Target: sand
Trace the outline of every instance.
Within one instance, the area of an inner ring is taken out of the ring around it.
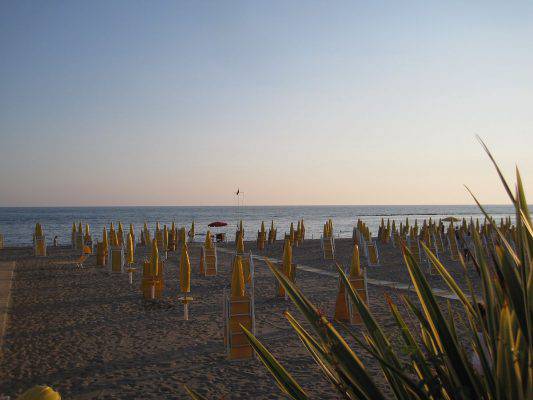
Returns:
[[[94,257],[89,258],[82,269],[75,267],[76,254],[72,249],[50,249],[47,259],[33,259],[30,248],[0,250],[0,261],[16,261],[7,328],[4,340],[3,357],[0,361],[0,394],[15,396],[34,384],[47,384],[60,392],[65,399],[117,399],[121,398],[168,399],[188,398],[183,388],[184,382],[211,399],[273,399],[284,398],[268,372],[257,358],[245,361],[227,361],[223,341],[222,299],[224,287],[229,285],[232,255],[219,252],[219,274],[215,277],[203,277],[198,274],[199,244],[190,246],[192,273],[191,283],[194,300],[190,306],[190,321],[183,321],[183,306],[178,300],[178,267],[179,253],[170,253],[166,262],[164,299],[157,301],[144,301],[139,292],[140,274],[135,274],[133,287],[129,285],[127,274],[113,274],[104,268],[96,267]],[[256,261],[256,316],[257,336],[290,371],[312,398],[337,399],[336,392],[320,372],[283,316],[283,311],[288,310],[301,321],[303,316],[289,303],[275,298],[275,280],[264,262]],[[298,271],[297,280],[300,287],[325,314],[332,316],[337,290],[337,278],[302,271]],[[398,302],[400,294],[415,298],[413,293],[369,285],[369,299],[372,311],[394,343],[399,344],[399,337],[384,299],[385,292]],[[381,249],[382,266],[367,269],[369,278],[410,282],[398,250],[389,245]],[[332,267],[323,261],[318,240],[307,240],[302,247],[294,248],[294,262],[328,270]],[[372,358],[348,339],[376,378],[383,390],[389,393],[378,366]],[[352,249],[351,239],[336,240],[337,260],[348,265]],[[281,258],[282,241],[264,251],[267,256]],[[443,257],[453,275],[460,277],[463,273],[461,267]],[[447,288],[439,277],[429,277],[433,287]],[[256,253],[255,242],[246,242],[246,249]],[[138,248],[136,262],[145,256],[143,248]],[[352,327],[356,335],[362,331],[362,327]],[[457,302],[452,302],[454,310],[459,310]],[[409,325],[416,326],[412,319],[408,319]]]

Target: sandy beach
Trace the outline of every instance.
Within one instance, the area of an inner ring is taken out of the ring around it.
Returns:
[[[190,306],[190,321],[183,321],[183,306],[178,300],[178,271],[179,253],[170,253],[165,265],[165,282],[164,299],[157,301],[145,301],[139,292],[140,272],[135,273],[133,286],[129,284],[127,274],[114,274],[105,268],[97,267],[94,256],[89,257],[82,268],[76,268],[77,253],[67,248],[50,249],[46,259],[34,259],[29,248],[10,248],[0,251],[0,261],[16,261],[7,326],[0,366],[0,393],[15,396],[34,384],[47,384],[58,390],[65,399],[110,399],[114,398],[173,399],[188,398],[183,388],[185,383],[210,399],[276,399],[284,397],[268,372],[257,358],[246,361],[228,361],[223,342],[222,302],[224,287],[229,286],[233,246],[230,242],[219,250],[219,274],[215,277],[201,277],[198,270],[200,251],[199,244],[192,244],[189,249],[192,271],[191,283],[194,300]],[[283,316],[283,311],[288,310],[302,322],[302,317],[290,302],[275,298],[275,279],[263,261],[256,260],[255,299],[257,336],[290,371],[312,398],[333,399],[337,397],[331,385],[323,376]],[[338,283],[335,276],[303,271],[297,271],[297,284],[325,314],[332,318]],[[371,310],[387,332],[393,342],[399,344],[398,335],[385,301],[385,292],[398,302],[400,294],[416,298],[413,292],[392,289],[378,285],[368,285]],[[368,278],[408,283],[409,278],[398,249],[389,244],[380,247],[381,266],[367,269]],[[295,263],[333,273],[333,266],[323,260],[319,240],[306,240],[302,246],[294,248],[293,259]],[[346,336],[385,390],[386,386],[377,363]],[[337,261],[348,265],[352,249],[351,239],[336,240]],[[261,255],[281,259],[282,241],[278,241]],[[454,277],[463,276],[462,268],[444,256],[443,260]],[[139,271],[140,261],[148,256],[143,247],[137,247],[136,262]],[[437,288],[447,288],[440,278],[430,276],[431,285]],[[246,242],[246,250],[258,254],[255,242]],[[353,327],[353,331],[357,336],[363,328]],[[413,318],[407,320],[416,329]],[[474,278],[474,272],[470,270],[467,274]],[[451,306],[458,309],[455,301]]]

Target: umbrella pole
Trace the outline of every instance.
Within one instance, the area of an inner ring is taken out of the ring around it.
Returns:
[[[189,316],[188,303],[186,300],[184,303],[184,320],[188,321],[189,320]]]
[[[133,282],[132,278],[133,276],[133,273],[130,269],[129,274],[129,282],[131,286]]]
[[[154,300],[155,298],[155,285],[151,285],[151,299]]]

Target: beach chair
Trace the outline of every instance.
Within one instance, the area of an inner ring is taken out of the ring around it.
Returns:
[[[440,232],[437,230],[433,235],[433,239],[439,253],[444,253],[445,251],[444,244]]]
[[[97,242],[96,247],[96,265],[101,267],[106,266],[107,262],[107,257],[106,250],[104,247],[104,243],[102,242]]]
[[[424,249],[422,249],[421,254],[423,259],[427,265],[427,272],[431,275],[438,275],[438,271],[435,268],[433,263],[428,255]],[[424,242],[424,243],[435,256],[439,259],[439,253],[438,249],[434,240],[432,242],[431,239],[429,243]]]
[[[76,232],[74,243],[74,249],[82,251],[83,250],[84,242],[84,237],[83,232]]]
[[[158,271],[154,274],[151,268],[151,261],[148,260],[143,263],[143,276],[141,282],[141,290],[144,298],[148,300],[160,299],[162,297],[164,286],[163,271],[164,273],[164,262],[161,260],[158,261]]]
[[[361,324],[362,320],[360,315],[349,294],[345,286],[343,281],[339,278],[339,286],[334,315],[334,320],[347,323],[354,325]],[[368,306],[368,296],[366,272],[366,268],[365,268],[361,277],[350,277],[349,281],[352,288]]]
[[[124,272],[125,259],[124,248],[121,246],[110,246],[109,251],[108,259],[108,263],[111,267],[111,271],[116,273],[120,273]]]
[[[321,239],[321,248],[322,246],[324,260],[334,260],[335,258],[335,247],[334,240],[333,236],[329,237],[326,237],[322,236]]]
[[[223,231],[222,233],[217,233],[215,234],[215,238],[217,243],[226,243],[226,235]]]
[[[409,236],[408,245],[409,249],[411,253],[411,254],[416,261],[419,262],[421,261],[420,254],[420,249],[419,240],[417,236],[415,235],[411,235]]]
[[[76,268],[80,268],[80,269],[84,268],[84,266],[83,264],[87,259],[89,255],[84,253],[80,255],[79,260],[78,258],[75,262]]]
[[[224,325],[224,340],[226,347],[226,351],[228,359],[235,360],[249,359],[254,357],[254,352],[246,336],[241,328],[241,325],[251,332],[255,335],[256,331],[255,324],[255,316],[254,299],[253,295],[246,295],[237,297],[228,295],[226,290],[224,290],[224,304],[223,311],[225,324]]]
[[[459,253],[457,241],[454,230],[453,229],[449,229],[447,236],[448,241],[448,245],[450,252],[450,256],[453,261],[458,261],[459,259]]]
[[[213,243],[213,247],[210,249],[206,249],[204,245],[202,245],[201,250],[201,255],[204,259],[205,266],[204,271],[204,276],[217,276],[217,266],[218,264],[216,243]]]
[[[368,266],[374,267],[376,266],[380,266],[379,252],[378,250],[377,243],[371,240],[366,243],[367,255],[367,262]]]
[[[266,236],[266,231],[258,231],[257,234],[257,247],[259,251],[263,251],[264,250],[267,239]]]

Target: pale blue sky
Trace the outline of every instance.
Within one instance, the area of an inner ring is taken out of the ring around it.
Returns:
[[[296,2],[150,1],[60,2],[3,1],[0,8],[0,205],[175,205],[234,204],[232,193],[237,187],[246,192],[246,204],[458,204],[471,202],[461,184],[467,184],[487,203],[506,202],[495,175],[473,135],[483,136],[508,174],[519,164],[528,189],[533,187],[533,1]]]

